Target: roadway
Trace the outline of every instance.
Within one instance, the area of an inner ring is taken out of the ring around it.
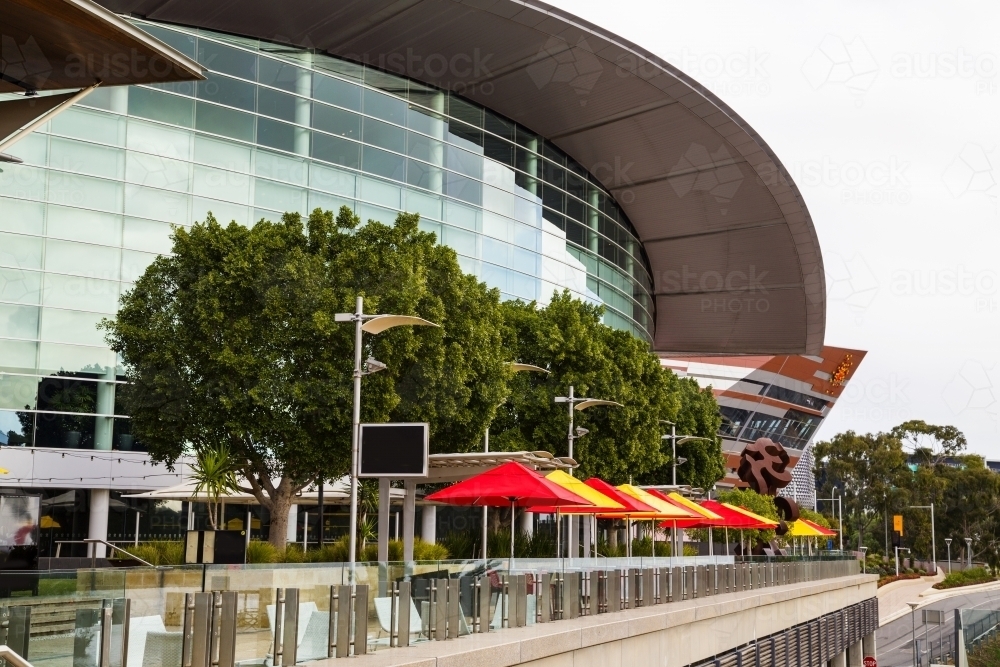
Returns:
[[[959,595],[939,600],[917,610],[914,615],[908,614],[879,628],[876,635],[878,662],[879,667],[914,667],[912,640],[915,624],[915,634],[917,639],[927,638],[935,643],[942,637],[954,633],[954,610],[958,608],[969,609],[996,610],[1000,609],[1000,590],[990,590]],[[921,609],[932,609],[946,611],[944,625],[923,625]],[[922,667],[929,667],[926,655],[922,663]],[[919,600],[919,596],[913,595],[913,601]]]

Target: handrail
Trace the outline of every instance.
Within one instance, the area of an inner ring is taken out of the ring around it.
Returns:
[[[88,539],[82,540],[86,543],[94,545],[98,544],[102,544],[113,549],[138,562],[149,567],[157,567],[133,554],[102,539]],[[96,570],[96,549],[92,548],[91,549],[92,564]]]
[[[26,660],[8,646],[6,645],[0,645],[0,659],[4,660],[16,667],[34,667]]]

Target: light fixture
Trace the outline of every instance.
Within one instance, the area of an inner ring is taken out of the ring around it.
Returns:
[[[377,360],[372,357],[368,357],[365,363],[365,374],[373,374],[387,369],[387,365]]]
[[[575,433],[576,437],[581,437],[587,435],[589,432],[589,430],[585,428],[581,427],[576,427],[575,429]]]

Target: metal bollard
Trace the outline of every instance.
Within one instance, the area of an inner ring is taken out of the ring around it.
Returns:
[[[559,616],[560,620],[565,620],[571,617],[572,611],[572,586],[571,582],[572,578],[571,573],[564,573],[560,576],[561,581],[560,588],[560,611]]]
[[[683,572],[681,567],[672,567],[670,571],[671,576],[670,591],[670,602],[678,602],[683,600]]]
[[[336,640],[335,657],[346,657],[350,656],[351,632],[351,611],[352,594],[350,585],[341,585],[333,587],[336,591]],[[333,602],[330,607],[333,608]]]
[[[461,612],[460,605],[460,580],[456,578],[448,579],[447,596],[447,639],[457,638],[460,633],[460,628],[459,617]],[[523,583],[524,575],[519,576]]]
[[[656,600],[657,604],[663,604],[668,602],[669,598],[669,568],[662,567],[658,569],[657,576],[657,596]]]
[[[606,609],[608,613],[621,611],[621,585],[622,571],[616,569],[609,573],[606,583],[607,596]]]
[[[442,641],[447,639],[447,601],[448,579],[440,578],[432,581],[431,587],[432,603],[432,633],[435,640]]]
[[[396,635],[395,646],[410,646],[411,607],[412,606],[411,589],[411,581],[402,581],[397,584],[396,607],[397,622],[396,623]]]
[[[552,574],[545,572],[540,572],[537,578],[536,591],[536,604],[538,615],[538,621],[541,623],[546,623],[552,620],[552,613],[553,609],[552,598]]]
[[[598,570],[593,570],[588,573],[588,614],[592,616],[597,615],[600,611],[600,582],[601,574]]]
[[[651,568],[647,568],[643,570],[642,585],[642,602],[643,606],[651,606],[655,604],[654,577],[654,570]]]
[[[693,599],[697,597],[694,582],[694,567],[689,566],[684,568],[684,599],[689,600]]]
[[[476,628],[479,633],[485,633],[489,632],[491,619],[490,611],[491,589],[491,585],[489,577],[484,574],[477,579],[478,599],[476,621]]]
[[[356,585],[354,595],[354,655],[364,655],[367,653],[369,585]]]

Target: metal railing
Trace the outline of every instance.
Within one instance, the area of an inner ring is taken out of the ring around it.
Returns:
[[[23,658],[15,651],[7,645],[0,645],[0,661],[4,661],[9,664],[14,665],[14,667],[33,667],[30,662]]]
[[[91,558],[92,567],[96,569],[96,563],[97,559],[96,552],[96,545],[101,544],[123,554],[128,558],[134,560],[144,566],[151,567],[157,567],[143,559],[107,541],[100,539],[86,539],[82,540],[69,540],[56,542],[56,552],[55,557],[59,559],[61,552],[61,548],[63,544],[88,544],[88,557]]]

